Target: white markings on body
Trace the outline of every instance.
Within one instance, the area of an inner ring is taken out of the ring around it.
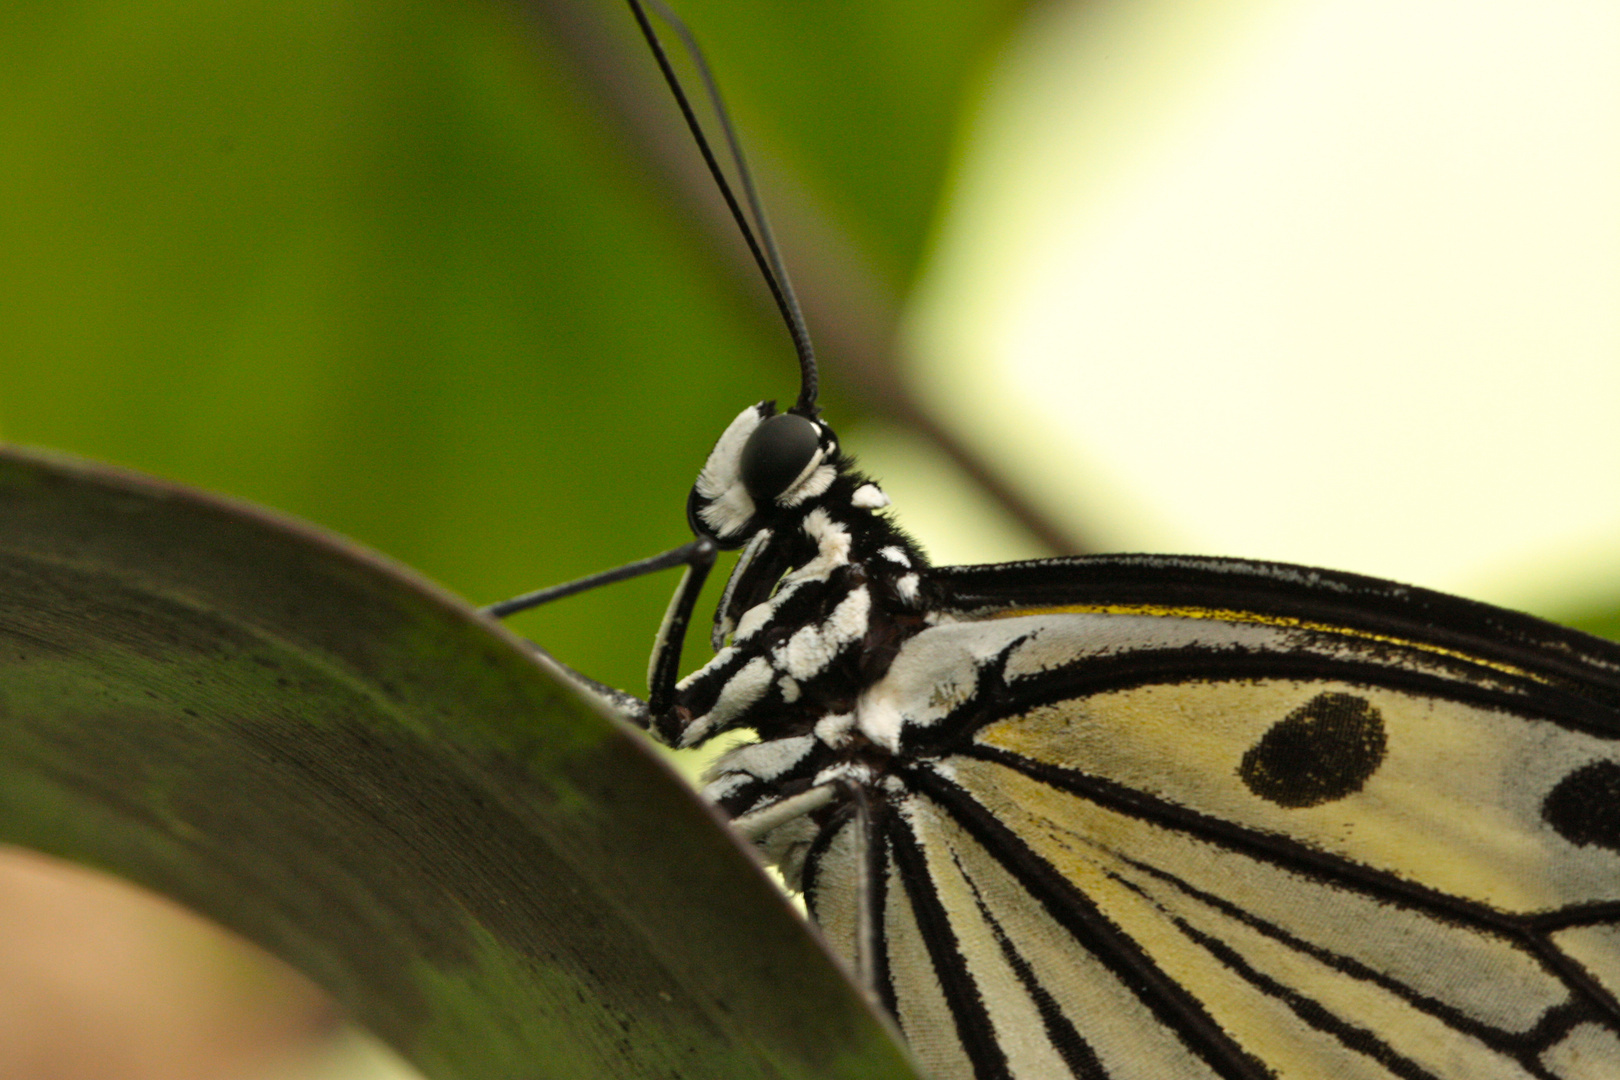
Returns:
[[[847,529],[833,520],[824,508],[817,507],[805,516],[803,527],[805,532],[817,545],[818,555],[802,567],[784,578],[784,584],[810,580],[825,580],[835,568],[849,563],[851,538]]]
[[[855,715],[859,730],[874,743],[894,753],[899,751],[900,733],[905,721],[900,709],[891,698],[881,695],[874,695],[870,690],[857,701]]]
[[[843,780],[862,786],[869,786],[876,780],[876,774],[872,766],[863,762],[845,761],[833,764],[816,775],[812,786],[818,786]]]
[[[750,638],[769,622],[781,598],[781,595],[756,605],[746,611],[738,621],[732,635],[734,643],[741,643]]]
[[[741,773],[765,781],[776,779],[786,773],[805,758],[813,750],[817,740],[812,734],[745,744],[727,752],[718,759],[708,774],[717,779],[727,774]]]
[[[920,580],[918,575],[914,573],[908,573],[897,580],[895,584],[896,591],[900,598],[908,604],[914,604],[918,598]]]
[[[711,802],[719,802],[741,790],[753,782],[753,778],[741,773],[729,773],[715,779],[702,788],[701,796]]]
[[[813,453],[809,461],[776,498],[778,505],[785,506],[793,506],[803,501],[804,496],[799,495],[799,490],[823,462],[827,455],[819,446]]]
[[[774,534],[772,529],[760,528],[747,543],[734,566],[716,610],[716,621],[711,633],[711,645],[717,652],[722,648],[727,637],[735,631],[736,625],[730,614],[735,590],[743,579],[749,567],[770,542]]]
[[[676,685],[677,692],[684,690],[708,671],[726,664],[737,651],[734,646],[727,646],[721,650],[700,669],[679,680]]]
[[[851,497],[851,505],[857,508],[872,510],[884,508],[890,505],[890,498],[876,484],[868,483],[858,488]],[[885,550],[899,550],[893,548]]]
[[[698,512],[703,521],[719,537],[734,535],[755,515],[756,506],[741,481],[740,458],[744,446],[761,421],[759,406],[749,406],[733,420],[716,444],[698,477],[694,490],[707,502]]]
[[[908,568],[912,565],[911,559],[903,549],[895,544],[883,548],[878,552],[879,556]]]
[[[837,470],[832,464],[818,466],[804,479],[798,481],[776,500],[778,505],[791,508],[826,492],[837,477]]]
[[[681,733],[680,744],[683,748],[694,745],[713,732],[721,729],[762,697],[774,679],[774,672],[769,661],[763,657],[755,657],[734,674],[722,687],[714,705],[707,714],[692,721]]]
[[[822,623],[801,627],[787,642],[773,650],[772,655],[778,667],[794,678],[802,681],[811,678],[825,670],[843,648],[865,636],[869,621],[871,605],[869,591],[864,585],[850,591]]]
[[[855,710],[857,729],[878,745],[898,753],[906,729],[928,728],[940,723],[974,694],[981,666],[1009,644],[1029,635],[1029,627],[1011,627],[993,623],[952,624],[923,631],[907,640],[883,677],[860,693]]]
[[[852,713],[825,715],[816,724],[814,728],[815,737],[828,746],[836,749],[847,743],[853,728],[855,718]]]
[[[842,645],[861,640],[867,633],[870,621],[871,601],[869,589],[863,585],[853,589],[835,608],[826,621],[826,636],[829,644]]]

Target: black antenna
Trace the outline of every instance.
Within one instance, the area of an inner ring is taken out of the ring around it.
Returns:
[[[714,541],[705,539],[698,539],[666,552],[570,582],[529,593],[482,608],[484,613],[496,618],[503,618],[569,596],[609,584],[648,574],[675,566],[690,566],[706,558],[713,562]]]
[[[642,0],[628,0],[639,26],[676,101],[701,154],[764,279],[790,333],[799,362],[802,387],[794,410],[814,416],[818,387],[817,368],[813,348],[802,315],[720,93],[700,48],[684,23],[659,0],[645,1],[671,26],[689,54],[701,78],[726,141],[754,222],[751,226],[717,160],[687,96],[646,13]]]

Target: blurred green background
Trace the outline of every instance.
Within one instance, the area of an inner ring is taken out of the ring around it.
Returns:
[[[685,539],[684,495],[713,438],[744,404],[795,393],[792,357],[618,0],[16,3],[0,13],[0,437],[62,448],[277,507],[373,545],[477,603],[650,555]],[[1018,377],[987,334],[1009,334],[973,298],[1046,277],[1060,307],[1114,301],[996,247],[1043,182],[1020,177],[1077,158],[1107,183],[1064,173],[1046,183],[1118,213],[1107,185],[1158,191],[1136,144],[1195,144],[1234,93],[1229,69],[1270,71],[1264,48],[1304,54],[1314,17],[1347,42],[1349,69],[1367,71],[1362,100],[1417,92],[1391,81],[1392,61],[1353,35],[1416,40],[1461,25],[1442,2],[1366,16],[1333,0],[1134,5],[1003,0],[680,4],[727,90],[825,357],[825,406],[943,559],[993,559],[1083,547],[1170,548],[1329,563],[1533,608],[1604,628],[1620,591],[1613,560],[1546,601],[1420,570],[1351,548],[1236,539],[1244,530],[1115,526],[1130,516],[1132,486],[1116,467],[1152,448],[1196,478],[1206,520],[1281,480],[1253,473],[1277,421],[1325,415],[1354,362],[1289,351],[1285,379],[1237,371],[1249,344],[1216,341],[1200,304],[1226,298],[1182,294],[1178,258],[1153,250],[1144,314],[1128,316],[1124,338],[1063,345],[1050,375],[1034,369],[1072,431],[1000,399]],[[674,574],[620,585],[517,620],[517,627],[591,675],[640,691],[647,651]],[[1218,432],[1218,442],[1252,453],[1232,464],[1120,379],[1161,362],[1132,352],[1130,324],[1187,324],[1161,387],[1271,379],[1255,426]],[[1357,492],[1391,489],[1456,444],[1407,448],[1411,417],[1466,415],[1474,400],[1450,394],[1473,348],[1456,323],[1396,328],[1408,337],[1449,334],[1464,352],[1426,389],[1415,380],[1392,386],[1407,408],[1374,431]],[[1197,220],[1234,220],[1219,240],[1167,238],[1191,252],[1248,233],[1262,249],[1260,304],[1269,289],[1295,279],[1319,299],[1323,351],[1361,314],[1231,206],[1196,207]],[[1431,535],[1468,545],[1424,496],[1363,508],[1345,491],[1346,520],[1373,521],[1415,552]],[[1614,440],[1585,452],[1591,507],[1619,505]],[[1308,117],[1344,154],[1391,113]],[[1535,476],[1503,478],[1462,513],[1488,503],[1500,521],[1542,517],[1512,505]],[[1307,214],[1382,228],[1377,200],[1351,206],[1300,193]],[[937,439],[1011,482],[973,495]],[[1513,377],[1480,368],[1475,382],[1551,379],[1526,341],[1510,358]],[[1009,523],[1003,505],[1022,491],[1050,526],[1043,542]],[[1395,288],[1446,317],[1445,272]],[[1383,248],[1365,256],[1364,278],[1420,257]],[[1102,420],[1131,430],[1138,444],[1084,444]],[[1278,173],[1298,146],[1281,145],[1281,160],[1251,160],[1250,187]],[[1465,221],[1478,251],[1460,251],[1458,267],[1503,245]],[[1442,113],[1440,135],[1498,121]],[[1551,15],[1520,15],[1526,25],[1579,35]],[[1545,327],[1568,324],[1568,310],[1527,311]],[[1488,210],[1523,215],[1526,230],[1542,228],[1536,206]],[[1475,309],[1509,308],[1517,296],[1467,298]],[[1264,328],[1281,312],[1220,313]],[[1523,59],[1571,66],[1560,45]],[[1514,427],[1523,446],[1566,437]],[[1570,407],[1608,389],[1570,385]],[[1584,229],[1601,241],[1618,225],[1599,218]],[[1424,184],[1396,170],[1371,185]],[[1091,80],[1056,87],[1052,70]],[[1435,52],[1434,79],[1456,84]]]
[[[364,541],[479,603],[589,573],[683,541],[685,493],[715,436],[744,404],[795,394],[791,354],[752,280],[736,271],[602,101],[574,54],[595,36],[639,66],[653,124],[673,124],[621,3],[569,0],[556,6],[577,28],[559,38],[547,10],[500,2],[117,2],[8,4],[0,15],[0,436],[102,459],[270,505]],[[820,207],[832,207],[869,273],[899,295],[914,272],[944,174],[961,88],[1016,5],[994,3],[682,4],[682,11],[712,54],[752,151]],[[518,626],[584,670],[637,692],[672,574],[569,601]],[[860,409],[834,385],[828,403],[846,416]]]

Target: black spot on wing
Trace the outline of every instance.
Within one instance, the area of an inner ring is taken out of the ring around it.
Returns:
[[[1542,805],[1542,819],[1567,841],[1578,846],[1594,845],[1620,851],[1620,764],[1612,761],[1596,761],[1581,767],[1565,776],[1548,794]]]
[[[1245,753],[1237,773],[1252,793],[1285,808],[1305,808],[1340,799],[1359,791],[1380,766],[1386,754],[1387,742],[1382,716],[1366,699],[1343,693],[1321,693],[1271,727],[1259,741]]]

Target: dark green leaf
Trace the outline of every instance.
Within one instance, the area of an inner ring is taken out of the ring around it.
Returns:
[[[432,1077],[911,1077],[900,1052],[779,894],[707,808],[628,730],[596,715],[550,679],[517,641],[432,585],[357,547],[241,505],[78,462],[6,450],[0,454],[0,838],[103,868],[169,895],[251,938],[303,969]]]

